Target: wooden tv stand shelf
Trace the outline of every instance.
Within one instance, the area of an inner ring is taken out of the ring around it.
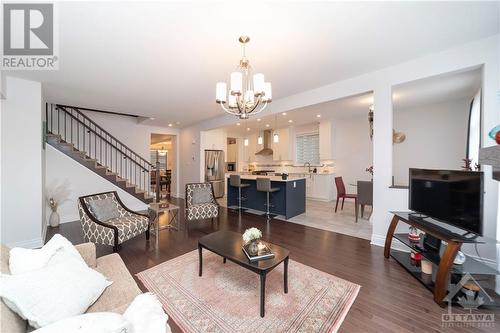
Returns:
[[[456,274],[482,274],[495,275],[499,273],[495,270],[468,255],[466,261],[463,265],[453,265],[454,260],[463,243],[480,243],[476,240],[472,239],[456,234],[421,218],[413,217],[411,212],[392,212],[394,215],[388,229],[385,243],[384,254],[385,258],[392,257],[427,288],[433,292],[434,296],[434,301],[442,307],[446,305],[445,296],[446,298],[451,273]],[[396,227],[399,222],[403,222],[439,239],[448,243],[441,257],[437,252],[423,250],[423,236],[419,242],[413,242],[408,239],[408,233],[395,234]],[[413,251],[421,253],[422,257],[438,267],[434,282],[432,279],[424,279],[422,274],[420,268],[411,262],[409,253],[402,251],[391,249],[392,239],[395,238]]]

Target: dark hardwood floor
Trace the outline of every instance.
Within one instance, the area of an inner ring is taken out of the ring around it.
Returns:
[[[481,310],[481,313],[496,313],[495,327],[472,328],[468,327],[442,327],[441,315],[448,312],[433,302],[432,294],[392,259],[386,260],[383,256],[383,247],[371,246],[369,241],[288,222],[273,220],[269,223],[262,217],[244,213],[240,214],[222,208],[219,223],[213,225],[210,221],[192,222],[186,223],[184,219],[183,200],[171,199],[173,203],[182,206],[179,214],[181,229],[177,231],[164,230],[160,232],[159,247],[156,248],[154,234],[147,243],[144,236],[137,237],[123,244],[119,252],[130,272],[134,274],[197,248],[197,238],[220,229],[242,232],[248,227],[256,227],[262,230],[264,239],[290,249],[291,259],[358,284],[362,286],[359,294],[348,314],[341,328],[340,332],[498,332],[500,328],[500,310]],[[59,228],[48,228],[47,241],[54,233],[60,233],[76,244],[84,242],[79,222],[62,224]],[[98,246],[98,257],[112,252],[111,247]],[[469,313],[458,307],[453,307],[453,313]],[[169,319],[173,332],[180,332],[179,328]],[[145,291],[144,287],[136,277],[137,284]]]

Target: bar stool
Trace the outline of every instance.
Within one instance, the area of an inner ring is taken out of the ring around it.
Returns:
[[[269,209],[271,205],[270,204],[270,193],[276,192],[280,190],[280,188],[272,188],[271,186],[271,182],[270,178],[258,178],[260,177],[256,178],[256,185],[257,191],[266,192],[267,196],[267,203],[265,204],[267,208],[266,213],[262,215],[264,215],[269,219],[270,219],[277,215],[271,215]]]
[[[246,200],[246,198],[242,197],[242,189],[250,186],[250,184],[241,183],[241,179],[240,175],[230,175],[230,186],[239,188],[238,189],[238,210],[244,210],[241,205],[241,201],[244,200]]]

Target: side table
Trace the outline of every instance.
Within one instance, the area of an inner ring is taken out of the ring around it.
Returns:
[[[179,228],[179,218],[178,220],[179,207],[170,203],[169,202],[167,207],[160,207],[161,203],[153,203],[149,204],[149,209],[155,213],[155,217],[153,222],[154,226],[153,233],[155,233],[156,241],[156,245],[158,246],[159,235],[159,231],[164,229],[175,230],[177,231]],[[161,213],[168,213],[168,224],[160,226],[159,218]]]

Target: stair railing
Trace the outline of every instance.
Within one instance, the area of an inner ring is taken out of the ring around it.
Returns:
[[[106,172],[116,173],[115,174],[149,195],[151,194],[151,185],[150,174],[152,167],[149,161],[145,159],[104,129],[75,107],[47,103],[45,113],[47,134],[53,134],[58,135],[66,142],[73,145],[76,150],[85,153],[85,157],[95,160],[102,166],[106,167]]]

